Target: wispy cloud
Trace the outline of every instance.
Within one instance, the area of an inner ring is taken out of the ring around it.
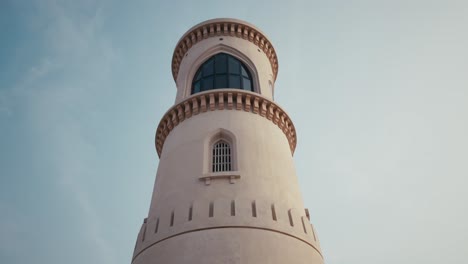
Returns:
[[[76,112],[81,113],[84,117],[93,112],[92,108],[82,109],[83,105],[90,106],[95,100],[94,95],[105,89],[111,67],[116,55],[113,47],[102,32],[101,23],[104,18],[98,4],[88,2],[62,1],[50,1],[36,1],[40,15],[35,18],[45,25],[42,34],[46,49],[41,51],[38,60],[25,71],[23,77],[14,86],[0,94],[0,112],[10,116],[17,109],[21,111],[27,111],[40,142],[48,145],[50,155],[54,157],[54,164],[56,173],[55,182],[65,190],[63,194],[65,199],[70,199],[81,213],[83,226],[82,232],[87,239],[89,244],[94,244],[102,263],[115,263],[113,249],[102,233],[103,218],[97,211],[93,203],[82,179],[83,174],[90,174],[91,165],[87,157],[96,156],[94,147],[83,134],[84,129],[77,118]],[[76,8],[82,8],[87,10],[86,15],[77,15]]]

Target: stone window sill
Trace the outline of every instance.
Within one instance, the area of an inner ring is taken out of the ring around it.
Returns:
[[[230,184],[234,184],[236,179],[240,179],[240,172],[238,171],[226,171],[222,172],[213,172],[204,174],[203,176],[198,179],[205,182],[205,185],[210,185],[212,179],[229,179]]]

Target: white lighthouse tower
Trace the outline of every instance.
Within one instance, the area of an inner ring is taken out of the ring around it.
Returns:
[[[224,263],[318,264],[323,262],[318,239],[302,201],[292,157],[296,146],[296,131],[288,114],[273,101],[274,85],[278,70],[278,64],[276,52],[267,37],[253,25],[236,19],[213,19],[201,23],[188,30],[177,43],[172,60],[172,72],[177,88],[176,102],[161,119],[156,132],[156,148],[160,160],[148,217],[144,219],[135,247],[132,263],[137,264],[161,263],[168,264],[191,263],[195,264]]]

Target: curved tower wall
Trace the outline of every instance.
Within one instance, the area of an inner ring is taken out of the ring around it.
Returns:
[[[240,60],[249,67],[254,77],[254,87],[256,92],[271,100],[273,99],[273,93],[272,88],[275,81],[270,62],[265,54],[259,47],[252,43],[246,45],[248,41],[237,37],[227,36],[212,37],[194,45],[189,51],[182,61],[176,82],[177,86],[177,92],[176,103],[190,96],[192,80],[196,72],[201,64],[215,54],[222,52],[229,54]]]
[[[174,53],[173,72],[177,87],[176,103],[161,120],[156,135],[156,146],[160,159],[149,213],[142,226],[138,236],[132,263],[323,263],[317,236],[302,202],[292,157],[296,144],[296,136],[294,126],[286,112],[273,102],[273,89],[278,67],[274,49],[264,35],[251,25],[242,21],[229,19],[218,19],[204,22],[191,29],[181,38]],[[252,73],[254,92],[235,89],[217,89],[191,95],[192,80],[200,65],[212,56],[221,52],[230,54],[244,63]],[[230,171],[212,172],[211,153],[214,141],[223,138],[231,145],[232,167]]]

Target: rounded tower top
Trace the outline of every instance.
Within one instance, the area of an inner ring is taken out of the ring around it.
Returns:
[[[271,65],[274,80],[276,80],[278,72],[278,59],[274,47],[264,33],[252,24],[238,19],[226,18],[218,18],[205,21],[198,24],[189,29],[179,40],[175,48],[172,59],[172,73],[174,79],[177,83],[177,79],[182,60],[191,47],[201,41],[208,38],[226,36],[235,37],[247,40],[255,45],[265,53],[269,60]]]

